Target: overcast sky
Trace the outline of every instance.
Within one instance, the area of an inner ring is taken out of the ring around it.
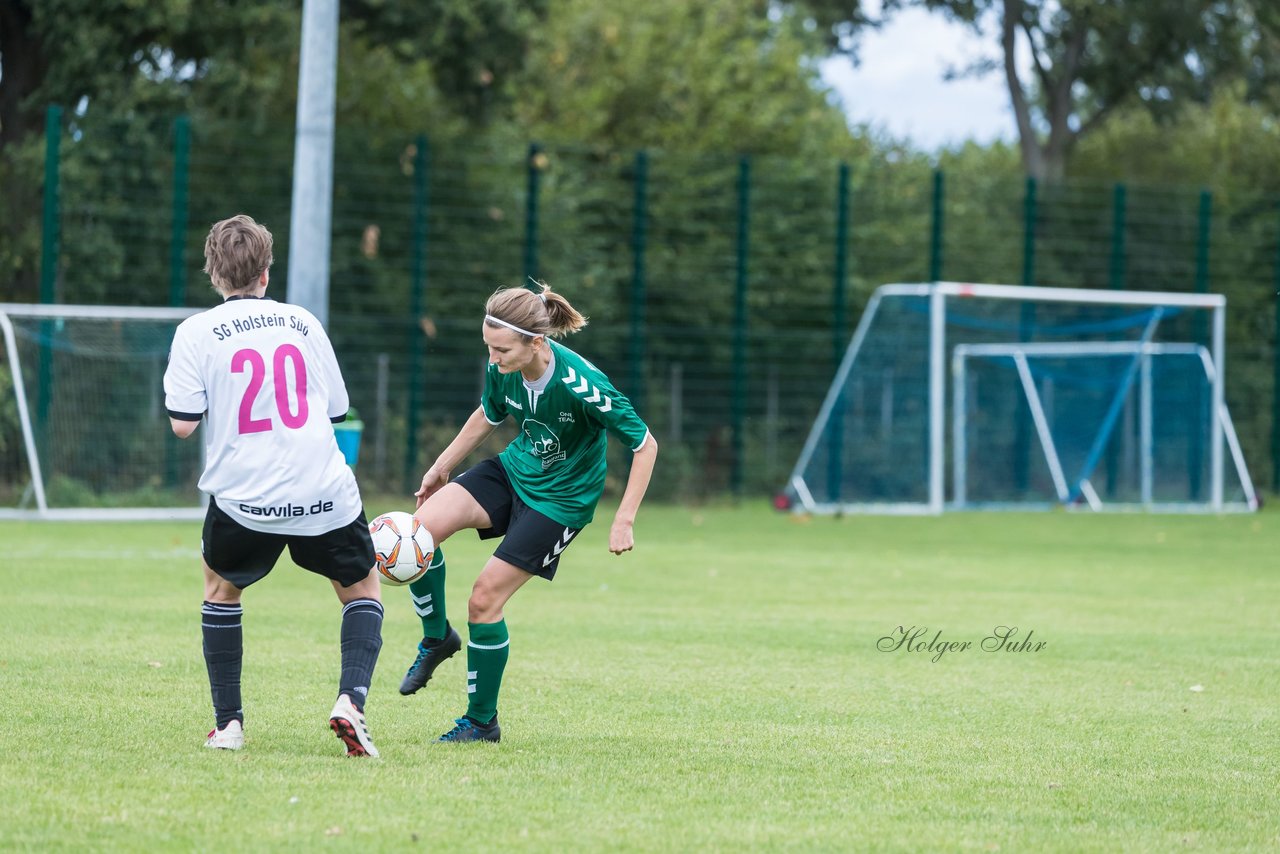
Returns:
[[[913,8],[900,13],[880,31],[864,33],[860,42],[860,65],[856,68],[845,58],[828,59],[822,66],[822,77],[834,88],[852,124],[867,123],[909,140],[917,147],[928,151],[972,139],[985,144],[996,139],[1016,140],[1015,126],[1002,73],[996,72],[981,78],[947,82],[943,78],[948,67],[962,66],[982,55],[995,55],[998,48],[993,39],[980,39],[967,28],[947,21],[942,15]],[[868,3],[873,14],[878,3]]]

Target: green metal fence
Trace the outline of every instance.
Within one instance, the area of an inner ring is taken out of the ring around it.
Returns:
[[[916,164],[813,163],[775,157],[748,158],[484,142],[436,146],[425,135],[378,143],[367,133],[339,128],[335,149],[330,331],[375,453],[361,454],[361,475],[378,489],[410,486],[478,400],[484,357],[477,318],[489,292],[534,277],[547,280],[591,317],[590,325],[568,343],[595,361],[636,401],[664,448],[654,492],[673,498],[767,494],[782,484],[819,406],[858,314],[874,287],[885,282],[944,280],[1225,293],[1229,301],[1228,397],[1254,476],[1280,490],[1277,331],[1280,326],[1280,200],[1259,194],[1069,181],[1050,185],[1011,175],[951,175]],[[146,127],[69,127],[60,109],[50,108],[46,151],[44,228],[39,293],[5,297],[74,303],[210,305],[215,298],[200,270],[203,238],[213,220],[245,211],[273,229],[277,243],[273,292],[285,297],[293,137],[290,127],[220,127],[161,117]]]

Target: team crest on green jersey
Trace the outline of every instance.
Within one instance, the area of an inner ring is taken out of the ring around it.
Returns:
[[[534,419],[526,419],[522,424],[522,431],[529,437],[531,453],[540,459],[544,470],[554,463],[566,459],[566,454],[562,447],[558,436],[546,425]]]

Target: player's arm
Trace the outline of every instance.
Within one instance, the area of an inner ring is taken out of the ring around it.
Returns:
[[[198,362],[189,331],[188,321],[178,327],[171,347],[169,359],[163,379],[163,386],[165,393],[165,405],[174,434],[182,439],[189,437],[196,429],[203,417],[208,405],[205,384],[197,366]]]
[[[183,439],[187,438],[195,431],[199,424],[199,420],[186,420],[177,418],[170,416],[171,427],[174,433],[178,438]]]
[[[631,468],[623,495],[611,527],[609,541],[609,548],[612,553],[619,554],[632,549],[634,545],[633,529],[635,518],[650,481],[657,455],[657,443],[653,436],[649,433],[640,448],[634,451]]]
[[[476,409],[465,423],[457,435],[439,456],[423,476],[421,487],[415,493],[416,507],[420,507],[431,495],[448,483],[450,473],[455,466],[470,454],[490,435],[497,425],[489,421],[482,406]]]

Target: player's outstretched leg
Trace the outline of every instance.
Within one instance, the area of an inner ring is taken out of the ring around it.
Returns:
[[[416,612],[422,622],[423,638],[419,645],[415,659],[406,672],[399,689],[402,695],[411,695],[420,689],[428,682],[439,665],[461,649],[461,639],[446,619],[444,593],[446,571],[443,550],[438,547],[428,572],[409,586],[411,598]]]
[[[468,682],[469,702],[466,714],[455,721],[454,729],[440,737],[440,741],[454,743],[472,741],[500,741],[501,732],[497,717],[497,701],[503,675],[509,655],[509,635],[504,619],[494,623],[469,623],[468,662]]]
[[[338,699],[330,716],[330,726],[338,738],[346,745],[348,756],[377,756],[378,752],[370,740],[363,709],[382,642],[381,635],[383,608],[380,602],[369,598],[358,598],[346,603],[343,609],[341,636],[342,669]]]
[[[203,646],[215,716],[215,729],[209,733],[205,745],[210,748],[237,750],[243,747],[244,743],[241,691],[241,673],[243,649],[242,606],[204,601],[201,611]]]

